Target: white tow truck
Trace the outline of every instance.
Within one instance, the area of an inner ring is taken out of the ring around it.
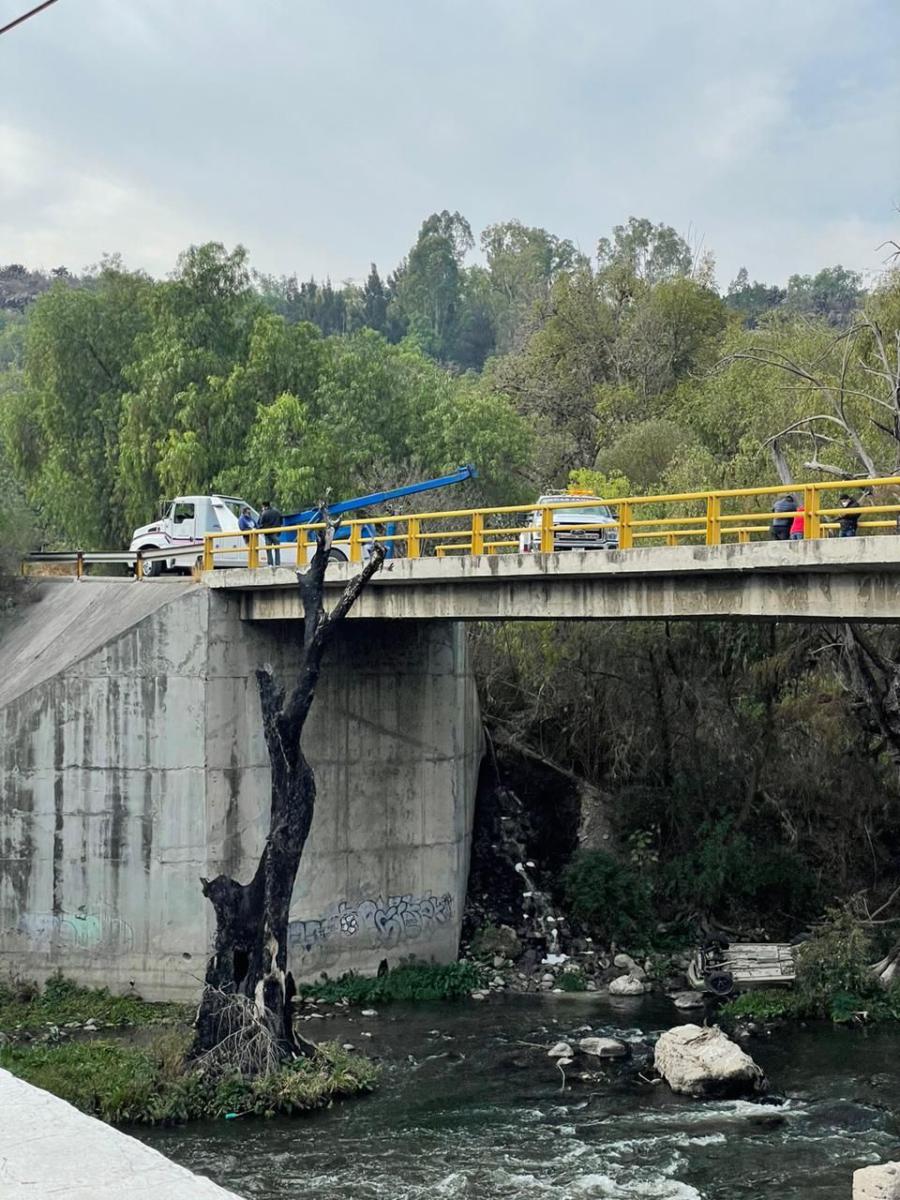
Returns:
[[[215,532],[234,532],[235,536],[216,539],[215,565],[236,565],[238,556],[234,552],[243,552],[245,544],[238,523],[240,513],[246,504],[255,522],[259,516],[255,509],[240,498],[218,495],[202,496],[180,496],[165,505],[157,520],[135,530],[129,548],[131,552],[171,549],[171,557],[157,557],[145,562],[143,573],[150,578],[166,571],[191,571],[202,559],[204,534]]]

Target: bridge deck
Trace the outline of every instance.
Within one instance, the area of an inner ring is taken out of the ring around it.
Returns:
[[[614,552],[578,551],[550,554],[512,554],[393,560],[376,576],[351,613],[353,618],[485,620],[556,619],[691,619],[703,618],[894,621],[900,619],[900,536],[881,536],[796,542],[757,542],[710,546],[657,547]],[[303,611],[292,567],[206,571],[203,578],[210,588],[240,593],[242,617],[249,620],[299,619]],[[328,586],[336,590],[359,568],[337,563],[329,569]]]

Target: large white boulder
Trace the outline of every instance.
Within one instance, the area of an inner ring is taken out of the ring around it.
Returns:
[[[608,988],[610,996],[631,996],[642,995],[651,990],[649,984],[630,975],[625,975],[612,979]]]
[[[660,1036],[655,1049],[655,1068],[674,1091],[696,1097],[744,1095],[748,1093],[765,1091],[767,1084],[763,1072],[748,1055],[716,1026],[704,1028],[690,1023],[673,1028]]]
[[[854,1172],[852,1200],[900,1200],[900,1162],[892,1162],[880,1165],[865,1167]]]

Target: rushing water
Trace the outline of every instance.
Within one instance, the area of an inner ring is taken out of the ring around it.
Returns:
[[[486,1004],[386,1007],[372,1020],[354,1014],[316,1023],[316,1034],[354,1043],[383,1061],[384,1073],[378,1092],[307,1119],[221,1122],[139,1135],[172,1158],[253,1200],[586,1200],[640,1197],[658,1200],[848,1200],[854,1168],[900,1155],[900,1034],[893,1028],[858,1031],[822,1027],[792,1028],[748,1046],[786,1102],[777,1108],[740,1101],[703,1103],[672,1095],[666,1087],[610,1072],[600,1083],[560,1093],[560,1074],[544,1050],[559,1038],[592,1032],[634,1039],[675,1023],[669,1003],[575,997],[515,997]]]

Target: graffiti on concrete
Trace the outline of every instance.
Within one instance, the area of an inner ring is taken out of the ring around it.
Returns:
[[[40,945],[51,943],[56,945],[98,953],[107,952],[123,953],[132,950],[134,945],[134,933],[131,925],[109,911],[100,910],[91,912],[61,913],[24,913],[20,915],[15,932],[27,941]]]
[[[315,920],[298,920],[290,922],[288,946],[290,954],[322,955],[327,952],[336,952],[351,939],[369,947],[392,948],[404,942],[414,941],[438,927],[445,925],[451,920],[453,903],[450,893],[437,898],[431,894],[420,897],[407,894],[363,900],[354,906],[342,901],[323,917]]]

